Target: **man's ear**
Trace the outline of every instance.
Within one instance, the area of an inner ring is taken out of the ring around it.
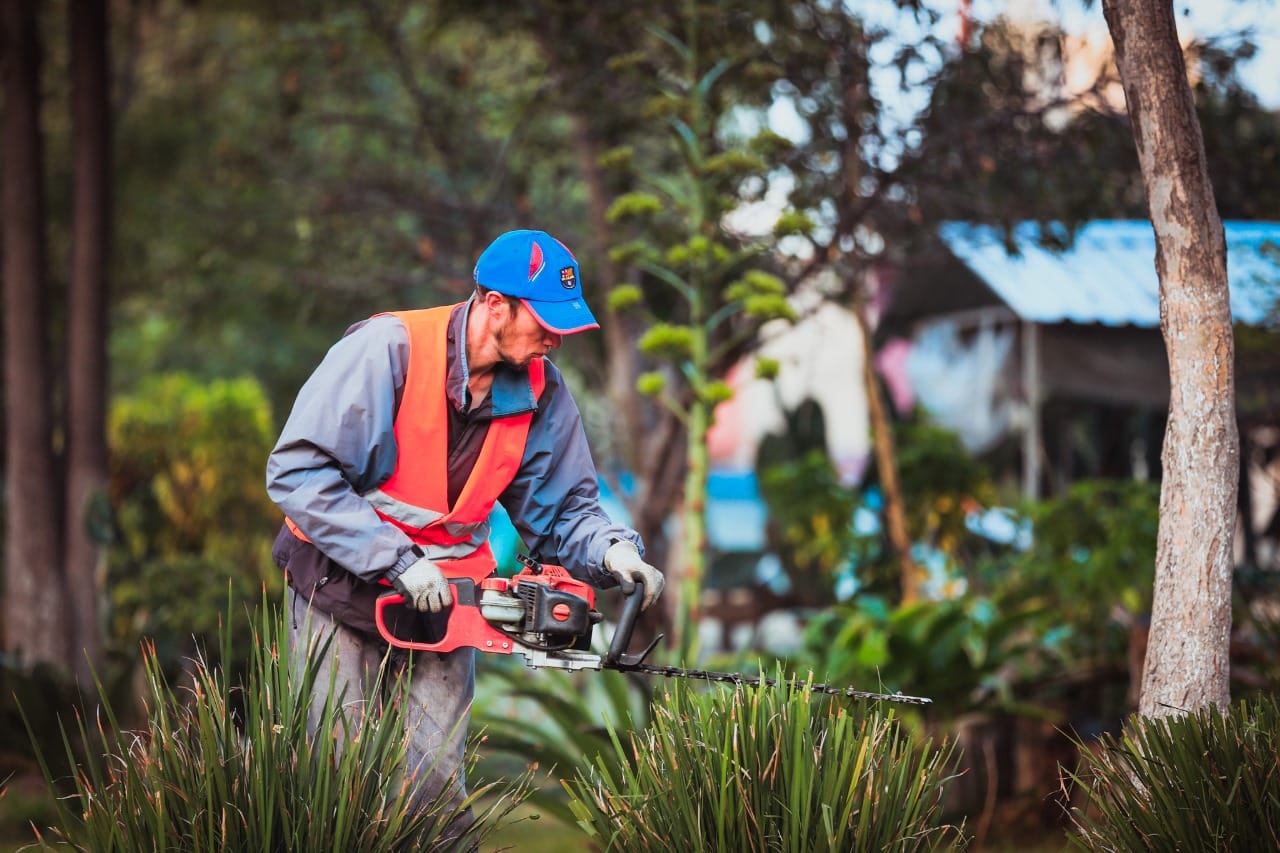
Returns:
[[[506,313],[505,308],[508,303],[504,295],[491,289],[484,294],[484,305],[486,310],[497,319],[504,318]]]

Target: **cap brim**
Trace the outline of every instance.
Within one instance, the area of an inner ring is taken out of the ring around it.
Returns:
[[[566,335],[597,329],[599,325],[592,313],[583,300],[577,299],[557,302],[537,301],[522,299],[521,301],[543,328],[555,334]]]

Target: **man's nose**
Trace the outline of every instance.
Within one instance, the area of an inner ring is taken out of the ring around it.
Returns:
[[[559,334],[549,332],[545,332],[545,344],[552,349],[558,349],[561,345],[563,336]]]

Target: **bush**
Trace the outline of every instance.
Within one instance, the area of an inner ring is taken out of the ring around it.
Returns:
[[[932,717],[946,720],[977,709],[1001,710],[1041,717],[1047,711],[1020,697],[1020,688],[1052,671],[1062,658],[1043,628],[1052,617],[1041,602],[1010,600],[971,595],[956,599],[924,600],[890,609],[884,599],[862,594],[849,603],[837,606],[817,615],[804,632],[805,658],[829,683],[865,685],[864,689],[897,690],[933,699]]]
[[[614,755],[566,784],[573,812],[591,840],[606,850],[645,851],[664,849],[726,851],[928,850],[954,843],[958,830],[937,823],[950,748],[912,747],[895,719],[863,706],[817,698],[803,685],[743,687],[700,694],[678,680],[653,705],[651,726],[631,733],[628,749],[610,726]]]
[[[1105,736],[1091,749],[1081,742],[1081,752],[1089,756],[1080,773],[1071,778],[1086,790],[1086,804],[1074,814],[1080,833],[1072,839],[1077,846],[1098,850],[1280,850],[1280,704],[1275,696],[1264,696],[1251,704],[1243,703],[1224,710],[1209,708],[1194,714],[1156,718],[1132,717],[1128,731],[1118,736]]]
[[[479,676],[472,718],[485,732],[479,756],[479,769],[495,776],[510,768],[532,767],[536,784],[529,797],[530,804],[571,826],[574,821],[561,782],[611,754],[611,737],[605,726],[606,719],[630,719],[637,726],[646,724],[650,688],[635,674],[609,670],[570,673],[553,669],[531,670],[509,658],[488,657]]]
[[[176,674],[193,655],[197,642],[219,647],[216,636],[229,581],[238,600],[252,607],[264,585],[273,591],[282,589],[282,574],[271,560],[270,547],[282,518],[263,488],[263,465],[274,441],[269,402],[261,385],[254,378],[203,380],[187,374],[166,374],[147,378],[132,393],[114,399],[109,416],[111,524],[102,531],[102,541],[111,543],[106,588],[110,595],[106,623],[109,645],[122,671],[105,673],[104,680],[127,682],[133,677],[140,637],[150,638],[167,675]],[[241,660],[248,657],[246,624],[231,646]],[[183,595],[173,595],[174,581],[181,578]]]
[[[526,795],[528,777],[506,785],[478,785],[462,807],[450,805],[447,791],[421,811],[408,808],[415,780],[403,776],[408,743],[401,691],[379,714],[342,714],[342,696],[330,692],[321,714],[319,731],[342,731],[343,737],[307,737],[308,700],[327,647],[315,650],[291,676],[285,619],[264,605],[245,681],[234,689],[223,671],[197,659],[192,686],[176,693],[167,685],[153,648],[146,653],[148,724],[143,732],[122,731],[105,696],[95,720],[78,720],[78,740],[63,734],[68,756],[75,769],[70,797],[57,799],[57,825],[36,839],[42,849],[63,846],[95,851],[300,850],[386,851],[410,848],[443,849],[440,836],[458,808],[473,806],[483,796],[488,805],[456,844],[461,850],[482,840]],[[229,629],[220,630],[224,661],[229,659]],[[58,784],[42,754],[39,759],[49,785]]]

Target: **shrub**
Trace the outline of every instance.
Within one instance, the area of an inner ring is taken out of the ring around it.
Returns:
[[[446,793],[420,810],[408,809],[414,780],[404,776],[407,748],[403,687],[378,714],[342,714],[342,696],[330,689],[320,715],[319,731],[343,731],[343,738],[307,737],[308,698],[328,648],[316,649],[291,675],[285,618],[264,605],[243,686],[233,689],[223,670],[196,660],[192,685],[176,693],[167,684],[153,648],[145,651],[148,721],[144,731],[122,731],[104,694],[96,720],[78,719],[78,747],[67,733],[63,739],[74,770],[71,795],[57,800],[57,826],[36,836],[42,850],[64,845],[93,851],[298,850],[389,851],[419,846],[442,850],[440,835],[457,809],[472,806],[483,796],[488,805],[456,844],[460,849],[479,842],[525,797],[528,778],[500,787],[495,783],[478,785],[461,807],[450,804]],[[220,629],[224,661],[229,659],[230,630]],[[42,754],[39,760],[51,787],[57,784]]]
[[[869,707],[816,698],[804,685],[741,687],[700,694],[678,680],[652,706],[650,727],[632,732],[627,748],[611,726],[614,753],[566,785],[574,815],[591,840],[606,850],[792,851],[933,850],[956,841],[957,829],[937,823],[950,748],[912,747],[896,720]]]
[[[494,776],[511,767],[530,766],[537,784],[530,793],[529,804],[572,826],[574,820],[561,785],[563,781],[611,754],[611,739],[604,722],[608,719],[629,719],[636,725],[645,725],[650,688],[635,674],[607,670],[585,673],[569,673],[553,669],[531,670],[509,659],[493,660],[491,655],[478,678],[473,720],[485,730],[478,767]]]
[[[1080,833],[1071,840],[1079,847],[1100,850],[1280,850],[1280,703],[1275,696],[1263,696],[1251,704],[1245,702],[1227,709],[1209,708],[1193,714],[1155,718],[1133,717],[1123,735],[1106,735],[1090,750],[1079,744],[1088,757],[1079,774],[1070,777],[1086,791],[1085,805],[1073,813]]]

